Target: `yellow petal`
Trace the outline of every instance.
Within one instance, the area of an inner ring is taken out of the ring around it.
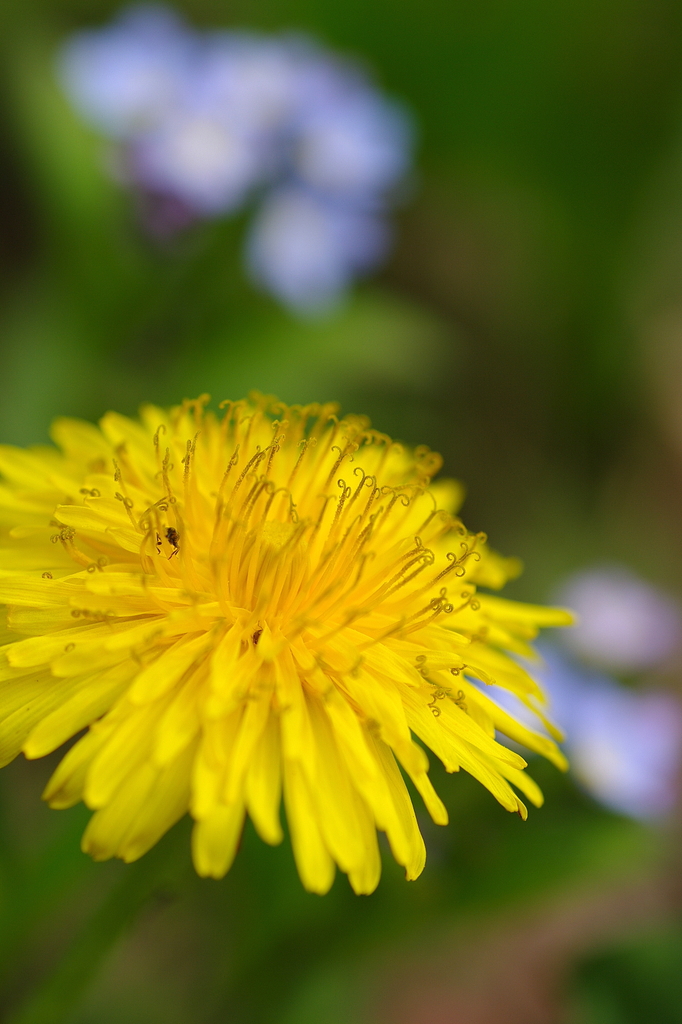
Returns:
[[[192,835],[192,851],[194,864],[198,874],[203,877],[221,878],[229,869],[233,861],[242,831],[245,813],[243,804],[236,803],[229,806],[220,805],[208,816],[195,823]]]
[[[298,763],[285,758],[283,765],[284,797],[287,817],[296,864],[304,887],[308,890],[322,895],[330,889],[334,879],[335,871],[334,863],[323,840],[301,767]]]

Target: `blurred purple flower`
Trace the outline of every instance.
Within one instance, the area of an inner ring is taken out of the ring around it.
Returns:
[[[358,89],[328,105],[320,105],[303,116],[298,128],[294,156],[294,168],[301,181],[316,190],[341,198],[356,199],[361,206],[376,196],[380,196],[404,176],[408,169],[410,144],[409,126],[402,111],[390,105],[375,93],[363,88]]]
[[[170,114],[155,128],[138,137],[130,146],[129,168],[137,183],[150,190],[175,196],[198,214],[210,216],[239,208],[259,174],[257,153],[250,139],[235,127],[204,114],[199,110],[178,110]]]
[[[249,258],[253,277],[292,307],[311,312],[328,307],[349,285],[356,274],[374,265],[386,250],[388,244],[387,229],[384,221],[370,214],[345,206],[335,206],[300,188],[286,188],[272,194],[263,203],[252,228],[249,243]]]
[[[124,146],[122,165],[132,186],[158,199],[154,209],[181,209],[200,218],[235,211],[252,198],[261,203],[247,246],[248,266],[255,280],[298,311],[315,313],[341,298],[355,277],[374,268],[387,253],[389,233],[385,215],[411,162],[412,130],[404,111],[381,95],[355,65],[341,60],[304,38],[290,35],[271,37],[240,31],[193,32],[164,7],[144,6],[126,10],[113,25],[76,34],[61,50],[61,78],[76,108],[97,127]],[[169,220],[168,231],[184,221],[176,217]]]
[[[658,818],[670,811],[677,800],[682,759],[682,704],[671,695],[659,690],[633,690],[609,678],[578,667],[556,648],[546,644],[538,646],[544,664],[530,666],[531,672],[542,684],[549,699],[548,717],[565,733],[565,746],[573,774],[593,797],[614,811],[641,820]],[[485,693],[532,728],[534,718],[514,695],[501,688],[481,685]]]
[[[633,672],[659,665],[678,648],[682,639],[682,619],[679,605],[670,597],[621,566],[597,566],[574,574],[568,579],[559,593],[559,602],[577,612],[577,625],[562,638],[576,655],[613,672]]]
[[[59,69],[63,83],[74,105],[85,118],[109,135],[124,137],[154,123],[178,102],[184,78],[192,75],[197,56],[197,41],[171,11],[162,5],[151,5],[128,7],[111,26],[77,33],[66,42],[59,55]]]
[[[201,72],[196,84],[202,90],[206,99],[218,111],[226,111],[249,132],[258,132],[264,135],[284,133],[296,115],[301,103],[302,72],[311,58],[311,44],[292,36],[270,38],[254,33],[233,30],[213,33],[206,37]]]

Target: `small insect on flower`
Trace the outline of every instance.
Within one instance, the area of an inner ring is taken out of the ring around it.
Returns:
[[[177,530],[173,527],[168,527],[163,531],[163,536],[171,549],[168,558],[171,558],[178,553],[179,547],[179,535]],[[163,543],[161,535],[157,531],[156,536],[156,545],[157,553],[160,554],[163,548]]]
[[[373,431],[362,417],[338,418],[335,405],[285,406],[268,397],[223,403],[221,416],[205,410],[207,396],[168,410],[145,406],[138,422],[109,412],[97,426],[62,418],[52,428],[55,449],[0,447],[0,601],[6,605],[0,661],[0,763],[46,755],[82,731],[49,780],[43,797],[58,809],[82,800],[94,811],[81,844],[95,859],[140,857],[187,811],[194,818],[193,859],[200,875],[221,877],[232,863],[247,813],[265,842],[280,843],[282,796],[298,870],[307,890],[327,892],[338,864],[357,893],[372,892],[381,875],[377,830],[385,832],[395,859],[416,879],[425,864],[425,849],[403,775],[411,780],[435,822],[446,825],[447,814],[428,777],[427,746],[451,773],[462,768],[480,781],[508,811],[528,814],[517,790],[538,806],[543,799],[521,756],[498,741],[504,735],[564,767],[564,758],[550,737],[518,721],[484,693],[481,681],[507,688],[543,723],[541,689],[513,654],[529,656],[539,627],[570,623],[564,611],[506,601],[476,588],[499,589],[519,565],[492,552],[482,534],[470,534],[455,513],[462,492],[452,480],[432,481],[441,459],[424,447],[410,450]]]
[[[177,553],[179,546],[179,535],[177,530],[173,527],[168,527],[165,532],[165,537],[169,544],[173,547],[174,551],[172,552],[170,557]]]

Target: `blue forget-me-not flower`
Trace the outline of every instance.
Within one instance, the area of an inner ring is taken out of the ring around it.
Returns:
[[[622,565],[594,565],[575,573],[566,580],[557,596],[558,603],[570,607],[577,615],[577,625],[561,639],[577,657],[599,668],[618,673],[634,673],[658,666],[679,650],[682,643],[682,612],[676,600]]]
[[[670,811],[678,798],[682,763],[682,706],[676,696],[657,686],[627,686],[608,673],[635,675],[669,666],[682,647],[682,623],[680,609],[675,599],[620,565],[595,565],[575,573],[564,582],[555,597],[576,613],[577,626],[561,635],[561,647],[545,641],[537,646],[543,662],[531,671],[541,682],[549,700],[548,715],[565,734],[565,747],[574,776],[593,797],[611,809],[637,819],[655,819]],[[485,687],[486,694],[531,725],[532,716],[519,699],[499,687]]]
[[[358,66],[321,48],[309,39],[292,35],[268,36],[241,30],[193,32],[167,7],[150,5],[125,9],[112,25],[76,33],[63,46],[59,56],[60,77],[73,104],[90,124],[117,144],[119,173],[158,210],[152,227],[166,234],[195,219],[230,214],[252,202],[254,210],[246,246],[248,268],[255,281],[299,312],[326,309],[342,296],[355,277],[376,268],[391,242],[388,214],[411,165],[412,127],[404,109],[381,94]]]
[[[577,615],[578,625],[561,636],[561,647],[545,641],[537,646],[543,663],[532,667],[532,674],[540,680],[549,700],[548,716],[563,732],[571,773],[592,796],[609,809],[643,820],[665,816],[679,799],[682,762],[682,706],[677,696],[658,686],[628,686],[606,673],[633,675],[670,666],[682,647],[681,612],[674,598],[641,579],[625,565],[595,565],[572,574],[556,593],[557,602],[570,607]],[[519,698],[500,687],[481,684],[486,694],[531,728],[534,718]]]
[[[533,666],[533,674],[541,683],[550,703],[545,711],[563,733],[571,772],[581,786],[598,801],[612,810],[635,819],[648,820],[662,817],[672,809],[678,798],[680,769],[682,765],[682,705],[673,695],[660,689],[634,689],[574,661],[557,647],[546,642],[537,646],[544,663]],[[531,727],[534,717],[517,697],[502,688],[481,684],[486,694],[520,720]]]

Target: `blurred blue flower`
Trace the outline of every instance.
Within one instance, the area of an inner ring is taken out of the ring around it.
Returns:
[[[605,565],[582,570],[569,577],[557,595],[559,603],[571,608],[577,615],[577,625],[561,638],[578,657],[613,672],[635,672],[660,664],[681,647],[682,638],[682,617],[679,605],[674,599],[638,577],[625,567]]]
[[[297,127],[293,158],[294,171],[302,182],[319,192],[362,206],[378,202],[384,192],[403,176],[408,169],[409,135],[402,112],[368,89],[361,87],[352,88],[351,82],[343,94],[326,103],[312,103],[302,115]]]
[[[97,128],[120,144],[123,173],[139,193],[158,198],[157,209],[169,211],[168,220],[150,221],[157,231],[175,231],[190,218],[209,217],[236,211],[252,198],[258,205],[247,244],[248,266],[254,280],[299,312],[319,312],[338,301],[355,277],[376,267],[389,249],[388,212],[411,164],[412,128],[404,110],[381,95],[358,67],[295,35],[272,37],[242,31],[193,32],[165,7],[144,6],[127,9],[111,26],[79,33],[66,42],[59,59],[62,81],[76,108]]]
[[[208,216],[230,211],[240,206],[259,174],[258,155],[252,140],[236,126],[211,116],[197,107],[184,106],[171,112],[157,125],[138,137],[131,143],[128,167],[137,184],[159,193],[176,197],[195,213]]]
[[[530,667],[533,675],[541,682],[549,698],[548,716],[565,733],[565,748],[573,773],[583,787],[597,800],[614,811],[638,819],[655,819],[668,813],[677,801],[682,757],[682,706],[672,695],[659,690],[634,690],[609,678],[579,666],[550,644],[537,645],[543,664]],[[484,686],[485,693],[532,728],[534,719],[518,699],[500,687]]]
[[[254,278],[292,307],[311,312],[328,307],[339,294],[343,293],[357,274],[369,269],[384,255],[388,245],[388,233],[385,221],[375,215],[344,205],[336,205],[299,187],[290,187],[274,192],[264,200],[253,225],[249,241],[249,262]]]
[[[105,28],[78,32],[65,43],[59,55],[59,68],[62,80],[73,103],[82,115],[103,131],[113,136],[123,137],[154,124],[177,104],[186,77],[192,78],[197,61],[197,41],[184,27],[178,18],[164,6],[150,5],[131,8],[123,12],[115,23]]]

